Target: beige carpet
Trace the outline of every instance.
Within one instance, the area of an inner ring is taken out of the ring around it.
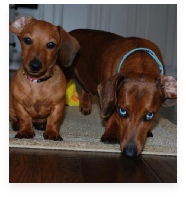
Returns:
[[[66,116],[60,130],[60,132],[63,138],[63,141],[59,141],[43,140],[43,131],[36,131],[36,136],[32,139],[15,139],[14,137],[16,133],[10,127],[10,131],[9,146],[12,147],[30,148],[45,149],[51,149],[81,151],[90,151],[111,152],[120,153],[120,149],[119,144],[115,145],[105,144],[100,142],[100,138],[104,132],[104,128],[102,125],[102,121],[99,114],[100,112],[98,104],[93,104],[92,113],[88,116],[83,116],[79,111],[79,107],[66,107]],[[159,118],[155,123],[155,127],[151,130],[153,134],[153,137],[147,138],[146,144],[142,154],[167,155],[177,155],[177,127],[172,123],[168,120],[159,115]]]

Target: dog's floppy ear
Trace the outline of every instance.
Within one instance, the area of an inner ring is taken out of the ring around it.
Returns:
[[[124,82],[125,78],[125,76],[121,74],[117,74],[117,75],[112,76],[109,80],[102,82],[98,85],[98,92],[100,100],[101,110],[101,115],[103,118],[107,118],[112,112],[116,103],[117,99],[117,91],[122,83]]]
[[[34,18],[30,16],[24,16],[22,17],[21,17],[12,22],[10,22],[9,27],[10,31],[14,33],[19,36],[19,35],[25,26],[31,22],[33,19],[34,21]]]
[[[163,106],[168,107],[175,105],[177,102],[177,83],[176,79],[175,79],[171,76],[162,76],[161,79],[161,84],[164,94],[165,102],[164,100]]]
[[[63,65],[65,67],[69,67],[71,65],[74,58],[76,54],[80,47],[78,42],[75,38],[65,31],[62,27],[58,26],[58,30],[60,34],[61,40],[61,46],[59,50],[58,56],[58,60],[62,66]]]

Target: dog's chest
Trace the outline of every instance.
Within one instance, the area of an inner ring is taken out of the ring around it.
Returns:
[[[22,103],[24,108],[32,117],[33,118],[45,118],[49,116],[53,111],[55,106],[54,100],[50,98],[53,96],[48,96],[44,94],[42,94],[38,97],[39,96],[32,96],[32,98],[31,98],[28,96],[26,96]]]
[[[41,118],[49,116],[52,112],[54,108],[54,104],[52,104],[52,102],[47,101],[49,100],[46,100],[42,101],[38,101],[32,105],[30,109],[31,109],[30,112],[32,115],[32,117],[39,118]]]

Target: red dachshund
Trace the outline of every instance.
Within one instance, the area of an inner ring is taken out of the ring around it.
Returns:
[[[38,129],[46,130],[43,135],[45,139],[54,140],[63,140],[59,133],[60,126],[64,115],[65,102],[66,80],[62,71],[56,63],[57,59],[62,66],[69,66],[79,48],[79,45],[76,39],[69,35],[62,27],[53,25],[45,21],[33,19],[35,18],[24,16],[10,23],[10,30],[17,35],[21,43],[22,55],[22,64],[12,79],[10,87],[10,119],[13,129],[18,131],[15,137],[18,138],[33,138],[35,135],[33,128],[33,126]]]
[[[74,61],[73,66],[75,76],[83,88],[82,92],[80,110],[84,115],[88,115],[91,110],[91,105],[90,94],[99,95],[101,107],[101,115],[105,120],[105,131],[100,140],[105,143],[115,143],[120,142],[121,151],[125,155],[131,157],[138,155],[142,152],[152,121],[157,114],[162,104],[165,106],[170,106],[176,104],[177,92],[177,82],[173,77],[165,75],[164,65],[161,53],[157,46],[149,40],[133,37],[129,38],[125,38],[115,34],[101,31],[91,30],[75,30],[69,33],[77,39],[80,45],[80,49]]]

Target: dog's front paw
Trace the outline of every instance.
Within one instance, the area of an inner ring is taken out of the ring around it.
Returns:
[[[33,132],[26,132],[20,131],[15,135],[15,138],[23,139],[21,138],[32,139],[35,135],[35,133]]]
[[[83,90],[82,89],[82,93],[80,101],[80,110],[83,115],[89,115],[91,112],[91,108],[92,104],[91,102],[90,95],[87,91]]]
[[[103,134],[100,141],[105,143],[106,144],[118,144],[119,142],[119,140],[116,135],[112,134],[114,135],[109,134],[111,135]]]
[[[91,113],[91,109],[90,106],[82,106],[81,104],[80,109],[81,113],[84,115],[89,115]]]
[[[57,141],[63,141],[63,138],[61,137],[59,133],[55,132],[51,132],[45,131],[43,135],[44,139],[52,140]]]

